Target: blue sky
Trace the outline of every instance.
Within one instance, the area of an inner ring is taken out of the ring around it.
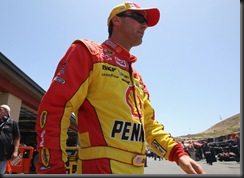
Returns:
[[[131,53],[137,56],[139,60],[133,65],[141,74],[150,92],[150,98],[156,113],[156,119],[164,125],[166,131],[170,132],[173,136],[177,136],[202,132],[219,122],[240,112],[240,1],[233,0],[133,0],[142,7],[158,7],[161,13],[160,22],[155,26],[147,29],[144,36],[142,45],[132,48]],[[112,7],[125,1],[120,0],[91,0],[87,1],[81,0],[0,0],[0,51],[19,68],[45,90],[48,89],[57,64],[73,41],[79,38],[91,39],[97,42],[102,42],[108,38],[107,26],[106,21]]]

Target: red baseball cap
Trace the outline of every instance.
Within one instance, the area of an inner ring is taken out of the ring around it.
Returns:
[[[113,17],[118,14],[122,12],[130,10],[135,11],[142,11],[145,15],[146,20],[147,18],[147,25],[150,27],[154,26],[158,23],[160,16],[160,10],[159,12],[158,8],[153,7],[143,8],[136,4],[132,2],[126,2],[122,4],[120,4],[116,6],[112,9],[108,18],[107,24],[108,26],[112,18]]]

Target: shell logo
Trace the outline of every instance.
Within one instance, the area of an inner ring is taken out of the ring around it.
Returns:
[[[139,96],[137,95],[136,94],[134,87],[135,86],[129,86],[127,90],[126,91],[126,102],[129,107],[130,107],[132,115],[137,118],[141,118],[142,116],[142,102]]]
[[[45,126],[47,117],[47,111],[42,111],[40,118],[40,127],[43,128]]]
[[[42,148],[41,151],[41,160],[42,164],[46,167],[48,167],[50,160],[50,156],[49,149],[47,148]]]

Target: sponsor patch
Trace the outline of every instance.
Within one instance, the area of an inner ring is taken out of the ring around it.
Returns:
[[[40,127],[43,128],[45,126],[47,117],[47,111],[43,111],[41,112],[40,121]]]
[[[114,43],[108,40],[104,42],[106,43],[104,44],[106,44],[114,49],[116,49],[117,45]]]
[[[46,170],[51,168],[51,166],[45,167],[41,166],[43,167],[40,167],[41,172],[42,170]]]
[[[156,141],[158,140],[153,140],[152,144],[164,157],[166,154],[166,150]]]
[[[63,78],[56,76],[53,80],[62,84],[66,83],[65,82],[65,80]]]
[[[50,158],[50,153],[48,148],[42,148],[41,151],[41,161],[44,167],[48,167],[49,166]]]
[[[122,60],[116,57],[115,56],[115,60],[117,64],[123,67],[127,67],[127,64],[125,60]]]
[[[104,49],[105,54],[110,56],[115,54],[114,53],[114,52],[107,49]]]
[[[141,157],[136,157],[136,159],[135,163],[138,164],[144,163],[143,160],[143,158]]]
[[[103,70],[109,70],[109,71],[113,72],[117,69],[116,68],[104,65],[102,67]]]
[[[67,62],[63,63],[63,64],[60,71],[59,72],[60,74],[64,74],[65,72]]]
[[[44,130],[41,132],[41,136],[40,147],[43,147],[44,143],[44,136],[46,131]]]

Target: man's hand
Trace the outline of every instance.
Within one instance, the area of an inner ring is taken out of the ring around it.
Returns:
[[[14,160],[19,154],[19,152],[18,151],[14,151],[11,157],[11,160]]]
[[[183,170],[188,174],[205,174],[205,172],[201,166],[202,165],[200,165],[194,160],[188,156],[186,155],[184,155],[180,157],[178,161],[178,164],[181,168]]]

